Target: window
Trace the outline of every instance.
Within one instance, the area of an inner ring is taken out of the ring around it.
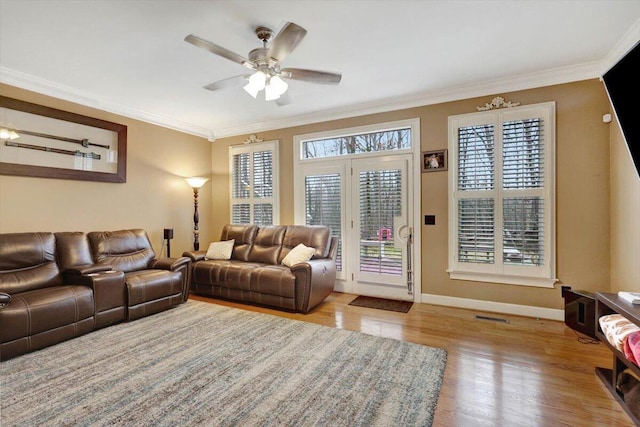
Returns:
[[[277,198],[278,188],[277,180],[278,174],[278,141],[273,141],[262,143],[229,147],[230,161],[231,188],[230,192],[231,202],[231,222],[237,224],[275,225],[279,222],[278,202]]]
[[[332,236],[338,238],[338,245],[336,259],[336,267],[338,272],[342,271],[343,260],[342,255],[342,179],[341,173],[313,173],[304,176],[305,184],[304,188],[305,206],[305,225],[322,225],[330,227],[332,231]]]
[[[403,264],[401,251],[395,247],[392,237],[394,220],[402,215],[403,209],[402,184],[402,170],[387,169],[389,170],[373,170],[361,171],[358,175],[360,224],[360,271],[374,273],[401,276]]]
[[[554,174],[555,132],[555,102],[449,117],[449,149],[452,163],[449,190],[449,226],[450,230],[449,267],[450,278],[456,279],[548,287],[555,283],[555,178]]]
[[[411,127],[362,133],[319,139],[315,139],[305,140],[301,142],[301,159],[307,159],[341,156],[374,152],[401,150],[411,148]]]

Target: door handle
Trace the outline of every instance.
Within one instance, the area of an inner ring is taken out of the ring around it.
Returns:
[[[401,249],[405,248],[410,234],[409,226],[406,224],[405,224],[395,227],[394,234],[393,239],[394,237],[394,248]],[[401,221],[405,221],[403,217],[394,217],[394,224]]]

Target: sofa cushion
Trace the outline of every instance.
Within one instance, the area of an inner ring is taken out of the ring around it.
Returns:
[[[255,268],[251,273],[250,280],[250,288],[252,292],[264,294],[274,295],[287,298],[295,298],[295,277],[289,268],[281,265],[266,265],[264,266]]]
[[[286,229],[286,226],[267,226],[265,227],[260,227],[249,255],[249,261],[268,264],[278,264],[281,262],[281,258],[279,258]]]
[[[0,292],[15,294],[45,287],[61,285],[62,281],[59,268],[56,262],[56,254],[55,239],[53,233],[9,233],[0,235]]]
[[[213,242],[210,244],[205,257],[206,260],[229,260],[232,254],[235,240],[234,239],[230,240],[217,242]]]
[[[248,261],[249,253],[255,239],[259,227],[252,225],[226,224],[223,228],[220,239],[221,241],[234,240],[234,246],[231,258],[232,259],[244,261]]]
[[[154,252],[145,230],[141,229],[132,229],[107,232],[93,232],[87,233],[96,264],[111,265],[114,270],[122,271],[126,273],[147,268],[148,264],[155,256]]]
[[[209,286],[219,286],[227,288],[246,290],[250,290],[250,276],[253,270],[258,267],[264,266],[264,264],[231,260],[207,260],[203,261],[199,261],[193,265],[192,278],[192,282],[198,284],[203,284]]]
[[[308,247],[301,243],[300,243],[287,254],[282,260],[281,264],[288,267],[310,260],[315,253],[317,249],[310,247]]]
[[[93,317],[94,309],[93,293],[90,287],[76,285],[42,288],[12,295],[12,302],[0,311],[0,342],[4,343],[68,325]]]
[[[57,232],[55,235],[58,263],[62,271],[72,268],[82,266],[94,264],[91,254],[88,237],[84,232]]]
[[[168,296],[180,294],[182,291],[182,273],[165,270],[141,270],[132,272],[125,273],[125,282],[127,286],[128,300],[128,306],[132,306],[143,303],[163,298]]]
[[[291,226],[287,226],[278,263],[281,263],[291,250],[300,244],[304,244],[305,246],[315,248],[315,253],[312,258],[326,258],[330,247],[331,239],[331,231],[329,227],[323,226],[310,226],[295,225]]]

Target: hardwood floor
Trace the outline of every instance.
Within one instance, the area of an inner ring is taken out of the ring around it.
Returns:
[[[356,296],[334,292],[324,303],[308,314],[296,314],[196,296],[190,298],[314,323],[446,349],[448,353],[447,366],[433,426],[634,426],[632,422],[594,374],[594,366],[611,367],[612,355],[604,345],[584,344],[579,342],[575,333],[561,322],[421,304],[415,304],[407,314],[359,307],[347,305]],[[509,323],[475,319],[476,313],[507,319]]]

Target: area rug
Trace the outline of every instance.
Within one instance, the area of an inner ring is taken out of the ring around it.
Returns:
[[[413,305],[413,302],[407,301],[403,301],[380,298],[364,296],[358,296],[347,305],[364,307],[385,310],[407,313]]]
[[[445,350],[316,325],[284,318],[196,301],[191,301],[171,310],[131,322],[112,326],[54,346],[0,363],[1,426],[85,426],[250,426],[257,425],[389,426],[393,425],[428,426],[432,423],[446,362]]]

